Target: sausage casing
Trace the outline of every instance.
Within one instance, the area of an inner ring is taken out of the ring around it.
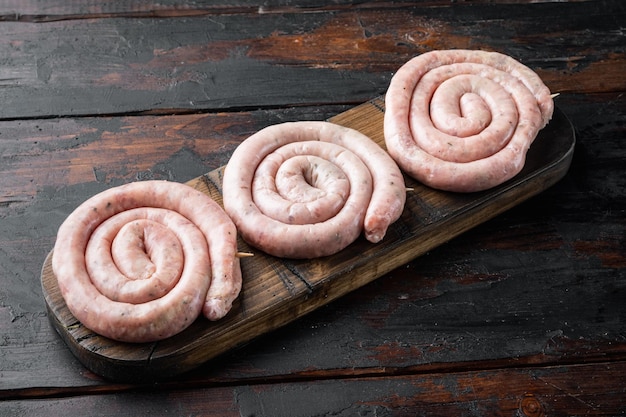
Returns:
[[[523,168],[527,151],[539,132],[551,119],[554,106],[550,92],[536,73],[511,57],[500,53],[472,50],[442,50],[428,52],[409,60],[393,76],[385,98],[384,134],[388,151],[401,168],[414,178],[431,187],[448,191],[469,192],[484,190],[500,184],[513,177]]]
[[[130,342],[147,342],[167,338],[185,329],[203,312],[209,319],[216,320],[224,316],[230,309],[241,288],[241,271],[236,252],[236,227],[220,206],[208,196],[184,184],[164,181],[142,181],[111,188],[88,199],[73,211],[60,226],[53,252],[52,265],[62,296],[73,315],[86,327],[97,333],[115,340]]]
[[[289,258],[314,258],[335,253],[349,245],[363,232],[369,241],[378,242],[383,238],[389,225],[398,219],[402,212],[406,197],[406,191],[402,174],[397,165],[385,151],[368,137],[355,130],[327,122],[307,122],[301,121],[269,126],[246,139],[234,152],[225,169],[223,180],[224,207],[237,226],[239,232],[248,243],[272,255]]]

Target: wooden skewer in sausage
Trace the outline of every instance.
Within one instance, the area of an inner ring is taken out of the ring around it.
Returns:
[[[272,255],[289,258],[313,258],[336,253],[354,241],[363,230],[368,241],[377,242],[383,238],[389,225],[398,219],[402,212],[406,197],[405,185],[401,171],[388,154],[368,137],[352,129],[326,122],[294,122],[269,126],[246,139],[234,152],[225,169],[223,180],[224,208],[237,226],[239,232],[248,243]]]
[[[52,265],[62,296],[73,315],[86,327],[99,334],[116,340],[128,342],[150,342],[170,337],[185,329],[202,313],[210,320],[216,320],[224,316],[230,309],[241,288],[241,273],[236,244],[236,227],[218,204],[206,195],[184,184],[164,181],[144,181],[112,188],[90,198],[73,211],[59,228],[53,254]]]
[[[523,168],[527,151],[537,134],[551,119],[554,106],[551,94],[538,75],[529,68],[512,58],[501,53],[469,50],[444,50],[429,52],[415,57],[402,66],[393,77],[385,97],[384,135],[388,151],[403,170],[426,185],[439,189],[461,192],[479,191],[493,187],[515,176]]]

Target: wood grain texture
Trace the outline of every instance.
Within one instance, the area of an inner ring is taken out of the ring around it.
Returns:
[[[623,174],[626,131],[623,24],[626,14],[623,1],[431,0],[406,3],[345,1],[264,1],[263,9],[247,0],[177,2],[132,0],[123,2],[31,0],[0,3],[0,85],[0,324],[0,414],[17,416],[92,414],[177,414],[256,415],[281,407],[274,415],[516,415],[624,415],[626,259],[626,178]],[[578,140],[568,175],[551,188],[317,310],[187,373],[158,384],[124,384],[108,382],[82,366],[50,326],[40,283],[40,270],[61,221],[81,201],[103,189],[138,179],[157,178],[184,182],[220,167],[243,137],[269,124],[299,119],[322,120],[384,92],[391,74],[404,59],[432,48],[469,47],[506,51],[536,69],[560,95],[556,103],[573,122]],[[514,408],[532,393],[541,408]],[[227,59],[210,61],[208,47]],[[226,82],[214,87],[201,77]],[[206,90],[212,93],[211,100],[200,100]]]
[[[335,255],[306,261],[287,260],[268,256],[240,242],[240,251],[255,253],[254,257],[241,259],[244,282],[242,293],[231,314],[217,323],[209,323],[201,319],[177,336],[156,343],[136,344],[117,343],[93,333],[72,316],[62,299],[50,263],[52,255],[47,258],[42,269],[42,282],[44,294],[53,324],[70,349],[86,367],[98,374],[114,380],[133,381],[166,378],[189,370],[261,335],[274,330],[376,279],[464,232],[552,186],[566,174],[572,159],[575,140],[573,128],[563,113],[557,110],[551,124],[542,130],[533,145],[524,168],[517,177],[486,192],[466,194],[446,193],[434,190],[406,177],[407,187],[411,188],[402,217],[388,230],[386,238],[380,244],[372,245],[361,239]],[[384,101],[380,97],[329,119],[335,123],[356,129],[367,135],[380,145],[384,147],[383,125]],[[221,169],[187,183],[221,203]]]
[[[467,415],[536,417],[589,415],[600,416],[617,416],[626,412],[626,407],[622,400],[626,383],[626,362],[616,362],[557,367],[526,367],[465,372],[435,373],[424,375],[399,375],[387,378],[369,377],[323,380],[310,380],[268,383],[261,381],[244,385],[191,386],[170,392],[166,386],[138,389],[120,386],[118,392],[107,395],[93,392],[74,398],[46,398],[36,401],[15,400],[0,402],[0,412],[4,415],[62,415],[69,417],[84,415],[84,410],[102,410],[102,415],[161,415],[172,412],[177,415],[234,416],[312,417],[323,415],[432,416],[446,417]]]
[[[411,57],[432,49],[468,48],[494,50],[509,54],[537,71],[551,90],[557,92],[613,92],[622,90],[626,53],[620,36],[624,11],[620,0],[604,0],[596,2],[551,3],[526,5],[522,15],[518,4],[460,4],[455,7],[376,7],[312,13],[246,13],[146,19],[105,18],[92,20],[74,19],[32,24],[7,22],[0,26],[0,56],[4,57],[0,75],[2,81],[0,119],[63,116],[108,115],[146,112],[165,114],[172,112],[256,109],[262,96],[264,108],[339,103],[356,105],[385,92],[392,74]],[[518,14],[516,20],[505,17]]]
[[[34,22],[47,22],[59,20],[100,18],[121,17],[167,17],[230,14],[320,12],[330,12],[348,9],[397,8],[399,3],[381,1],[374,3],[350,0],[308,0],[295,3],[289,0],[274,0],[264,1],[260,6],[259,2],[247,0],[201,0],[190,2],[183,2],[175,0],[155,1],[132,0],[121,2],[116,1],[72,0],[48,0],[44,2],[33,0],[3,2],[0,6],[0,20],[7,21]],[[412,6],[433,7],[451,6],[449,0],[420,0],[408,3]],[[510,4],[548,3],[554,0],[507,0],[503,3]],[[459,3],[493,3],[493,0],[460,0]],[[594,1],[592,0],[577,0],[581,1]]]

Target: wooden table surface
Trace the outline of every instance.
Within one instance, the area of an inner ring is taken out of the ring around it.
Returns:
[[[305,0],[271,0],[256,4],[243,0],[93,2],[49,0],[0,3],[0,366],[0,416],[167,415],[250,416],[529,416],[618,415],[626,413],[626,97],[626,5],[623,1],[433,0],[409,3]],[[83,200],[110,187],[137,180],[158,179],[185,182],[224,165],[239,142],[266,125],[295,120],[324,120],[385,93],[395,69],[412,57],[431,50],[456,48],[495,50],[512,56],[534,69],[557,96],[556,105],[575,125],[576,147],[570,170],[558,184],[366,285],[296,321],[233,350],[189,372],[161,381],[132,384],[107,380],[88,370],[75,358],[50,324],[41,288],[41,268],[63,219]]]

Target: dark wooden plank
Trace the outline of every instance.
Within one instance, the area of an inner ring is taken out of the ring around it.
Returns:
[[[552,90],[560,92],[619,92],[624,86],[623,69],[626,65],[626,53],[620,30],[626,14],[621,0],[603,0],[596,2],[525,4],[460,4],[455,7],[370,8],[312,13],[250,13],[168,18],[71,20],[33,24],[0,21],[0,54],[4,59],[0,74],[4,88],[0,90],[0,119],[138,112],[202,111],[329,103],[357,104],[384,93],[394,71],[411,57],[431,49],[471,48],[496,50],[511,55],[537,70]]]
[[[129,387],[121,387],[121,392],[102,395],[87,392],[80,396],[42,399],[31,401],[20,399],[0,402],[0,413],[16,417],[60,415],[71,417],[94,413],[105,416],[131,415],[136,416],[163,415],[246,416],[299,417],[333,415],[419,416],[423,415],[444,417],[468,415],[533,417],[589,415],[600,416],[617,416],[626,412],[626,405],[623,401],[626,383],[626,362],[565,366],[500,369],[479,371],[390,376],[385,378],[350,378],[280,382],[262,382],[246,385],[191,386],[169,391],[167,386],[125,392]]]
[[[357,0],[334,0],[330,2],[323,0],[301,0],[296,4],[289,0],[275,0],[265,1],[260,6],[258,1],[246,0],[202,0],[191,2],[183,2],[175,0],[155,1],[132,0],[121,2],[117,1],[69,0],[49,0],[43,1],[23,0],[0,3],[0,20],[8,21],[45,22],[66,19],[104,18],[108,17],[193,16],[208,14],[260,13],[313,12],[361,8],[397,8],[400,3],[379,1],[374,4]],[[460,0],[466,2],[481,3],[524,4],[554,1],[547,0]],[[435,7],[450,6],[449,0],[420,0],[405,3],[409,5],[418,4],[423,7]],[[594,1],[592,0],[570,0],[574,1]]]
[[[237,144],[256,131],[270,124],[298,120],[323,120],[348,108],[340,105],[331,106],[222,114],[197,114],[156,117],[121,117],[37,120],[33,121],[1,121],[0,138],[2,187],[0,191],[0,216],[18,211],[31,203],[34,196],[47,188],[71,187],[91,182],[95,187],[92,192],[107,186],[141,179],[163,179],[184,182],[224,165]],[[51,200],[53,194],[44,196]]]
[[[626,146],[623,21],[625,8],[621,1],[590,1],[577,5],[529,0],[419,1],[411,7],[393,2],[359,2],[350,8],[340,0],[311,9],[312,16],[292,18],[308,11],[273,0],[263,3],[273,8],[247,8],[247,1],[208,2],[178,3],[46,1],[0,4],[0,50],[3,56],[0,125],[0,396],[0,408],[1,415],[40,415],[88,413],[181,414],[257,415],[284,405],[275,415],[366,414],[393,415],[624,415],[625,295],[626,176],[622,175]],[[502,50],[535,67],[553,90],[563,93],[556,102],[574,122],[579,139],[571,170],[563,180],[550,189],[356,291],[171,383],[138,387],[107,383],[81,366],[50,327],[39,285],[39,268],[52,243],[57,225],[79,201],[107,187],[138,178],[163,178],[184,181],[223,164],[240,136],[267,123],[307,116],[299,109],[207,115],[209,121],[181,115],[173,117],[54,118],[55,114],[80,115],[140,111],[162,113],[282,107],[286,103],[356,103],[383,92],[395,67],[407,58],[428,49],[460,46]],[[232,91],[197,105],[184,102],[200,95],[189,86],[193,71],[225,77]],[[285,101],[271,94],[276,82],[253,92],[243,92],[241,79],[259,69],[268,71],[253,80],[284,76]],[[219,38],[209,46],[240,54],[216,65],[206,59],[194,39],[208,34]],[[149,29],[144,37],[124,28],[125,16],[144,17]],[[188,130],[199,124],[223,140],[224,149]],[[169,33],[152,36],[161,21],[178,22]],[[107,89],[95,84],[85,68],[102,78],[109,75]],[[539,401],[539,408],[521,408],[527,394]],[[323,42],[337,36],[336,55]],[[120,90],[133,82],[140,87],[124,96]],[[294,40],[307,43],[290,57]],[[176,30],[189,23],[192,31],[178,36]],[[247,29],[226,40],[237,24]],[[150,38],[165,44],[157,55]],[[147,131],[160,150],[149,150]],[[193,57],[192,63],[175,64],[179,57]],[[236,65],[243,69],[230,79],[228,72]],[[149,90],[160,82],[168,91]],[[347,67],[344,56],[358,66]],[[176,40],[191,48],[177,48]],[[316,85],[316,76],[328,86]]]

